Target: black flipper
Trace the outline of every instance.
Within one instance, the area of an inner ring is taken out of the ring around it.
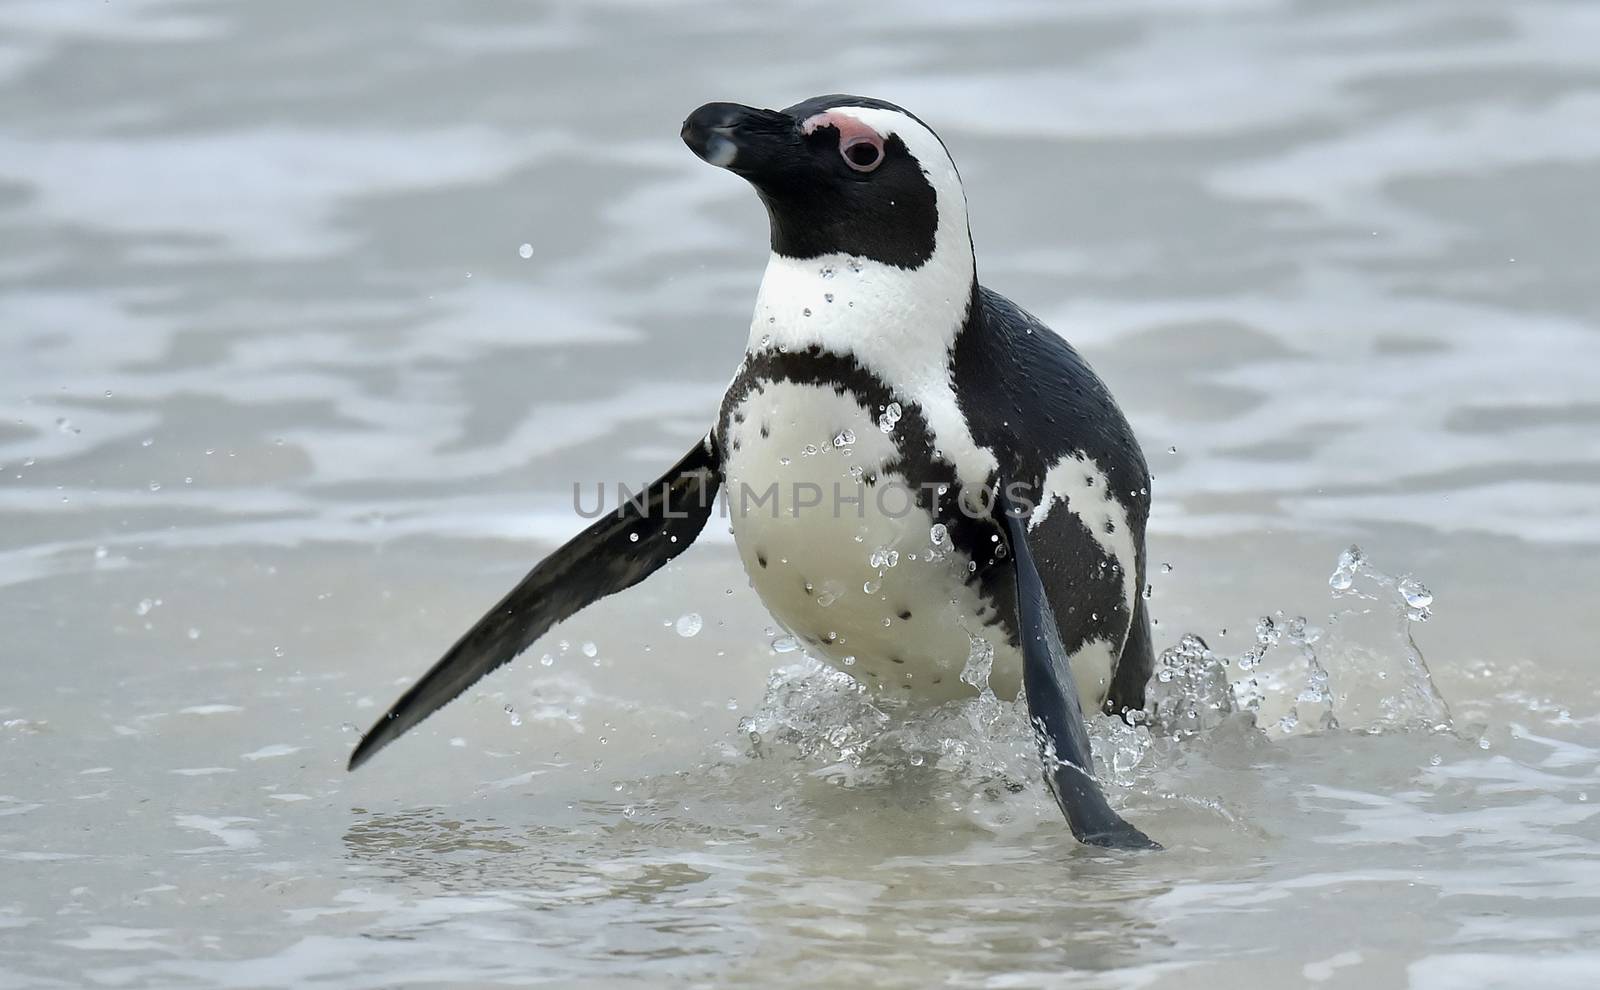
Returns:
[[[1127,718],[1128,712],[1143,712],[1146,702],[1146,687],[1154,672],[1154,656],[1150,624],[1143,596],[1137,599],[1131,626],[1115,671],[1105,707],[1106,713]],[[1143,587],[1145,583],[1141,580],[1136,583],[1136,587]]]
[[[493,670],[512,660],[554,625],[597,600],[636,584],[685,550],[702,529],[713,508],[720,481],[720,458],[708,436],[646,491],[606,515],[544,559],[452,646],[450,650],[375,723],[352,753],[348,767],[352,770]]]
[[[1011,505],[1002,477],[994,508],[1003,519],[1017,584],[1018,629],[1024,656],[1024,690],[1045,763],[1045,778],[1075,837],[1084,844],[1127,849],[1160,849],[1160,845],[1121,818],[1108,805],[1093,776],[1093,760],[1077,690],[1052,610],[1028,546],[1025,521]]]

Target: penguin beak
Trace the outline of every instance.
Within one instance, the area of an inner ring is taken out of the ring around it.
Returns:
[[[710,164],[730,171],[758,184],[793,160],[793,152],[803,145],[797,124],[792,118],[782,113],[730,103],[708,103],[694,111],[683,123],[681,136],[687,146],[700,158]]]

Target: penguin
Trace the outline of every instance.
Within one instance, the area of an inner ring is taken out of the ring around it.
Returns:
[[[977,659],[997,696],[1024,696],[1039,746],[1043,777],[1078,841],[1107,848],[1152,849],[1160,846],[1110,808],[1096,780],[1083,712],[1141,712],[1154,657],[1143,596],[1150,476],[1138,441],[1107,387],[1071,345],[1034,316],[979,283],[961,176],[940,137],[912,113],[882,100],[829,94],[777,110],[710,102],[688,115],[680,136],[696,156],[749,182],[770,217],[770,255],[760,285],[744,354],[709,432],[668,473],[540,562],[375,723],[349,758],[351,770],[586,605],[638,583],[690,546],[722,496],[742,563],[766,608],[815,655],[846,671],[883,701],[910,710],[978,693]]]

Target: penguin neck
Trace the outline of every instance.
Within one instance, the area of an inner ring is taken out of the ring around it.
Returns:
[[[748,355],[774,349],[792,353],[814,348],[855,359],[859,365],[878,374],[890,387],[912,398],[926,387],[948,382],[950,349],[969,318],[975,297],[976,277],[970,237],[963,226],[958,236],[941,236],[931,259],[912,270],[864,257],[839,253],[799,259],[775,253],[771,254],[759,289],[747,344]]]
[[[964,331],[983,332],[970,237],[963,228],[960,239],[944,238],[928,263],[910,270],[855,256],[841,254],[799,259],[774,254],[769,260],[756,303],[745,360],[774,351],[798,355],[814,350],[847,358],[886,387],[899,402],[916,402],[944,459],[955,466],[961,484],[983,484],[998,464],[992,451],[977,444],[954,392],[952,358],[955,341]]]

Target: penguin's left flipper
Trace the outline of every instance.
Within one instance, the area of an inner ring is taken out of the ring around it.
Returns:
[[[448,652],[375,723],[352,753],[347,767],[352,770],[493,670],[510,661],[553,626],[597,600],[637,584],[687,548],[700,532],[714,507],[720,480],[720,457],[709,435],[648,489],[606,514],[542,561],[452,646]]]
[[[1007,537],[1017,584],[1018,627],[1024,661],[1024,690],[1045,765],[1045,778],[1075,837],[1085,844],[1124,849],[1161,849],[1160,845],[1112,811],[1093,776],[1093,758],[1077,691],[1054,615],[1028,545],[1025,519],[1009,500],[1002,477],[995,505]]]

